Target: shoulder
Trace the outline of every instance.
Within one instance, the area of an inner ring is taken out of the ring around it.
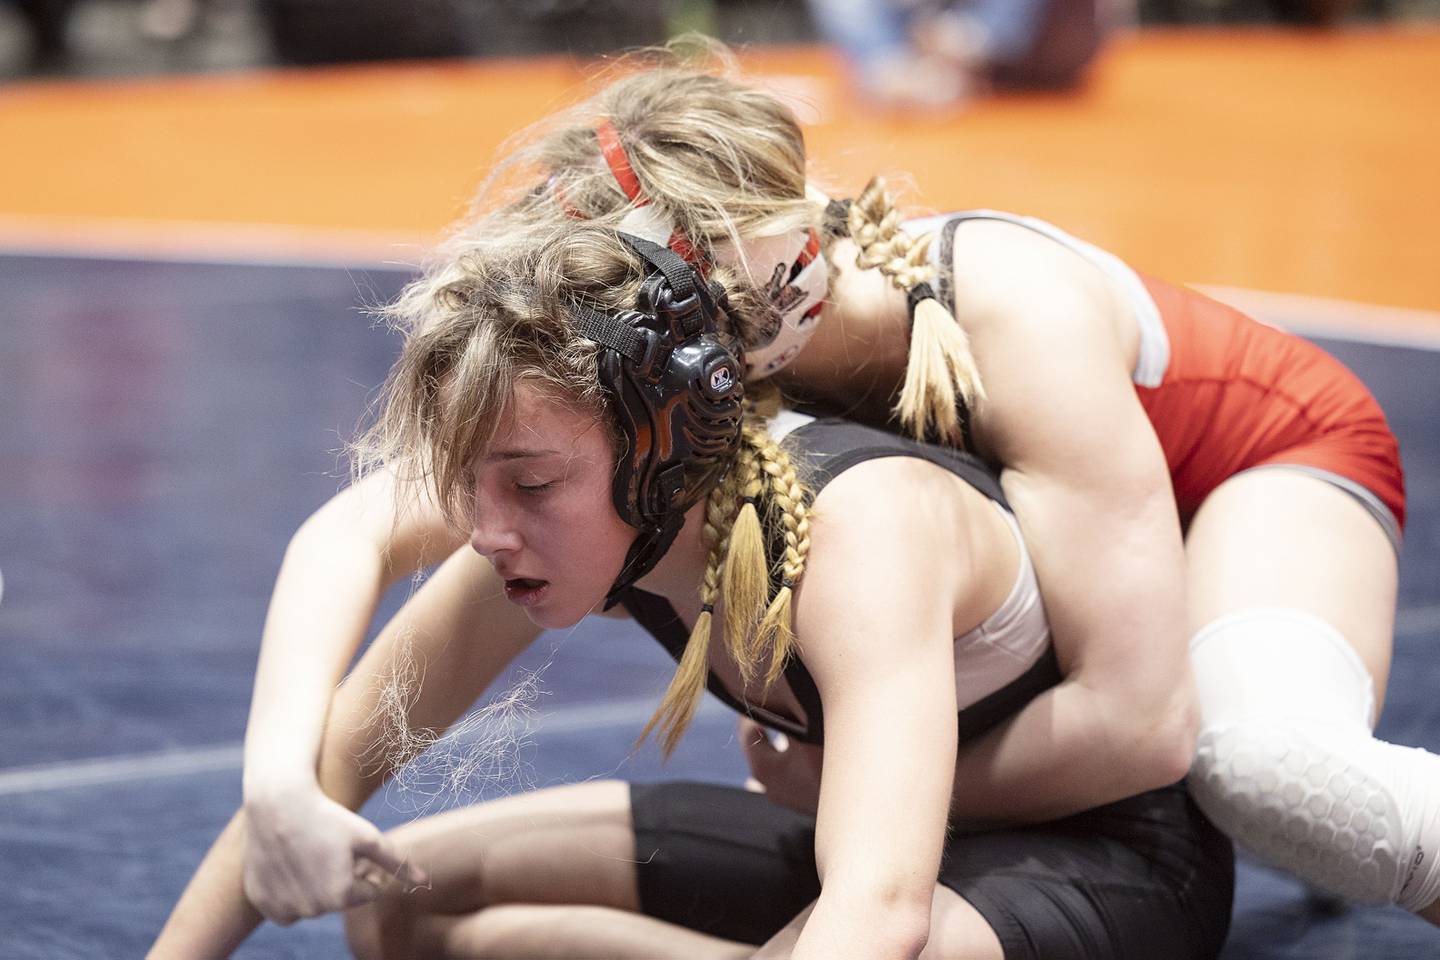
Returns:
[[[810,525],[811,546],[805,579],[805,593],[810,597],[823,596],[826,604],[845,597],[844,606],[854,606],[858,584],[873,587],[894,602],[902,602],[910,589],[946,594],[948,584],[963,583],[962,573],[969,559],[963,546],[973,510],[983,499],[946,469],[916,457],[890,456],[866,461],[844,471],[818,493],[812,509]]]
[[[983,324],[988,320],[1003,320],[1008,324],[1023,323],[1041,308],[1046,315],[1087,317],[1104,321],[1121,309],[1121,301],[1103,271],[1073,249],[1035,229],[1005,220],[977,219],[963,222],[953,235],[950,263],[941,265],[952,269],[956,314],[972,324]]]
[[[887,455],[868,459],[847,468],[822,488],[814,498],[817,517],[830,516],[837,522],[842,519],[848,524],[863,522],[913,523],[934,517],[937,510],[963,512],[964,508],[956,491],[956,484],[964,484],[953,472],[920,457],[905,455]]]
[[[1091,458],[1115,431],[1143,428],[1130,375],[1138,342],[1138,325],[1124,292],[1096,261],[1039,230],[1003,220],[966,221],[955,233],[952,249],[955,316],[967,332],[988,395],[975,411],[976,442],[989,455],[1009,466],[1052,472],[1075,470],[1078,458]]]

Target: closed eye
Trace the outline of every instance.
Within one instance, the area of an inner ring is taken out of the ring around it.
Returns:
[[[534,484],[530,484],[516,483],[516,489],[527,494],[538,494],[547,490],[555,486],[555,481]]]

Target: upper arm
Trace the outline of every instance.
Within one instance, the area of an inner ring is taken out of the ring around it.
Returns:
[[[1081,682],[1130,694],[1161,691],[1184,692],[1183,548],[1168,470],[1159,442],[1132,386],[1125,331],[1131,327],[1124,307],[1094,267],[1060,245],[1020,227],[998,223],[981,236],[956,233],[957,312],[966,318],[988,395],[976,416],[984,444],[1006,466],[1002,481],[1032,554],[1061,664]]]
[[[958,580],[964,558],[932,550],[940,525],[924,504],[926,491],[911,488],[903,499],[890,496],[906,469],[925,465],[917,461],[875,461],[847,473],[822,491],[812,530],[811,558],[797,598],[796,627],[805,662],[816,681],[825,710],[826,738],[816,836],[817,859],[824,884],[878,884],[877,895],[929,901],[942,849],[954,771],[956,720],[952,624],[955,595],[948,585]],[[851,482],[868,472],[875,487]]]

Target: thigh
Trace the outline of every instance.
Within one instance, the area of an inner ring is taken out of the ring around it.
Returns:
[[[699,932],[737,942],[761,945],[776,935],[820,894],[814,854],[814,818],[772,803],[763,794],[714,784],[686,783],[635,784],[631,793],[640,909],[646,915]]]
[[[1054,822],[954,837],[948,844],[940,881],[976,910],[1000,940],[1007,960],[1214,960],[1228,932],[1234,882],[1233,847],[1194,805],[1181,783]]]
[[[639,908],[628,783],[601,781],[536,791],[456,810],[398,828],[389,833],[399,848],[431,877],[430,888],[410,892],[387,891],[387,899],[402,896],[409,910],[419,913],[465,914],[491,905],[512,903],[596,905],[634,911]]]
[[[948,887],[937,885],[932,901],[931,922],[929,939],[918,960],[1005,960],[1004,948],[997,933],[982,914],[974,906]]]
[[[1346,638],[1369,670],[1376,686],[1376,704],[1380,704],[1390,664],[1398,575],[1395,551],[1384,529],[1352,495],[1319,478],[1278,466],[1245,472],[1227,480],[1206,499],[1190,525],[1186,538],[1188,611],[1191,634],[1220,616],[1254,607],[1284,607],[1311,613],[1328,622]]]
[[[931,941],[924,960],[1154,960],[1209,960],[1217,954],[1228,924],[1233,886],[1232,845],[1199,812],[1179,785],[1050,824],[949,837],[932,911]],[[642,912],[726,940],[765,945],[759,956],[786,956],[804,923],[806,909],[820,893],[813,852],[814,818],[772,804],[763,795],[716,785],[666,784],[634,788],[633,801]]]
[[[486,958],[490,960],[588,960],[601,957],[611,960],[652,960],[662,957],[690,960],[748,960],[755,948],[702,934],[635,913],[601,906],[505,904],[463,916],[430,916],[406,950],[393,954],[406,960],[417,958]]]

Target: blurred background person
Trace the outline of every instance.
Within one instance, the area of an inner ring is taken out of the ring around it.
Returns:
[[[1100,50],[1107,30],[1124,12],[1101,0],[808,0],[818,32],[846,55],[854,81],[864,96],[878,104],[905,107],[939,107],[954,104],[994,88],[1064,88],[1076,85]]]

